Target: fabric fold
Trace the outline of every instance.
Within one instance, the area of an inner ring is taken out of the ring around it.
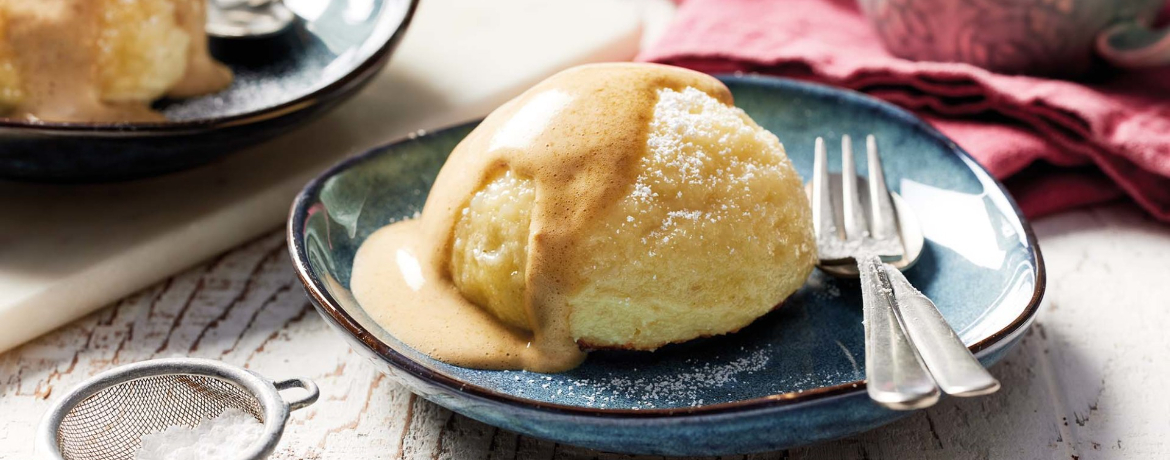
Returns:
[[[919,62],[898,58],[888,53],[852,0],[689,0],[680,6],[675,22],[657,44],[643,51],[639,59],[683,66],[710,73],[751,72],[809,80],[859,90],[915,111],[954,140],[1001,180],[1029,171],[1007,183],[1026,212],[1032,217],[1128,195],[1156,218],[1170,222],[1170,68],[1134,72],[1104,71],[1081,82],[999,74],[966,64]]]

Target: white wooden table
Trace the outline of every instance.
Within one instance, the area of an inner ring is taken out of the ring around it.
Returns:
[[[271,377],[302,375],[314,379],[322,389],[320,402],[294,414],[274,459],[347,459],[445,458],[468,459],[545,458],[625,458],[521,436],[461,417],[417,397],[382,376],[335,335],[309,305],[289,265],[282,232],[276,229],[270,234],[169,279],[57,331],[0,356],[0,459],[29,460],[36,423],[54,398],[84,378],[119,364],[177,355],[219,359],[251,368]],[[1151,221],[1129,204],[1056,215],[1036,222],[1049,273],[1048,303],[1035,326],[1018,348],[993,369],[1005,388],[991,397],[948,400],[896,423],[856,437],[786,451],[745,457],[767,459],[1025,459],[1170,458],[1170,390],[1165,388],[1170,374],[1170,270],[1170,226]]]

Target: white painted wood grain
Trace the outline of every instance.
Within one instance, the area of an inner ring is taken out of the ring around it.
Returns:
[[[274,378],[301,375],[317,380],[323,395],[318,403],[294,414],[274,459],[555,459],[627,458],[520,436],[461,417],[414,396],[382,376],[346,346],[309,307],[289,267],[282,234],[274,232],[0,356],[0,459],[32,459],[31,441],[37,421],[54,397],[88,376],[119,364],[170,355],[207,357],[242,365]],[[984,398],[950,399],[889,426],[851,438],[786,451],[742,457],[753,459],[1170,459],[1170,394],[1160,387],[1170,375],[1170,365],[1164,359],[1170,345],[1170,227],[1151,221],[1131,206],[1121,205],[1066,214],[1036,222],[1049,272],[1049,300],[1036,327],[994,371],[1005,387],[997,394]]]

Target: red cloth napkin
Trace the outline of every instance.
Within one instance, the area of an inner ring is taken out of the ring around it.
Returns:
[[[981,162],[993,175],[1005,181],[1026,214],[1033,217],[1083,205],[1115,199],[1126,193],[1159,220],[1170,221],[1170,69],[1112,74],[1089,83],[997,74],[967,64],[914,62],[889,55],[853,0],[688,0],[680,6],[675,22],[657,44],[642,52],[639,59],[688,67],[709,73],[754,72],[811,80],[858,90],[917,111]]]

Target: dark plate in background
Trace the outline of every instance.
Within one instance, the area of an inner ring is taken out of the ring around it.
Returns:
[[[276,37],[259,40],[212,40],[212,54],[234,70],[236,77],[231,87],[219,93],[191,99],[161,101],[154,106],[168,117],[166,122],[112,124],[108,123],[37,123],[0,119],[0,179],[70,182],[120,180],[155,175],[193,167],[275,136],[320,115],[356,93],[384,66],[408,25],[419,0],[285,0],[302,17],[292,29]]]

